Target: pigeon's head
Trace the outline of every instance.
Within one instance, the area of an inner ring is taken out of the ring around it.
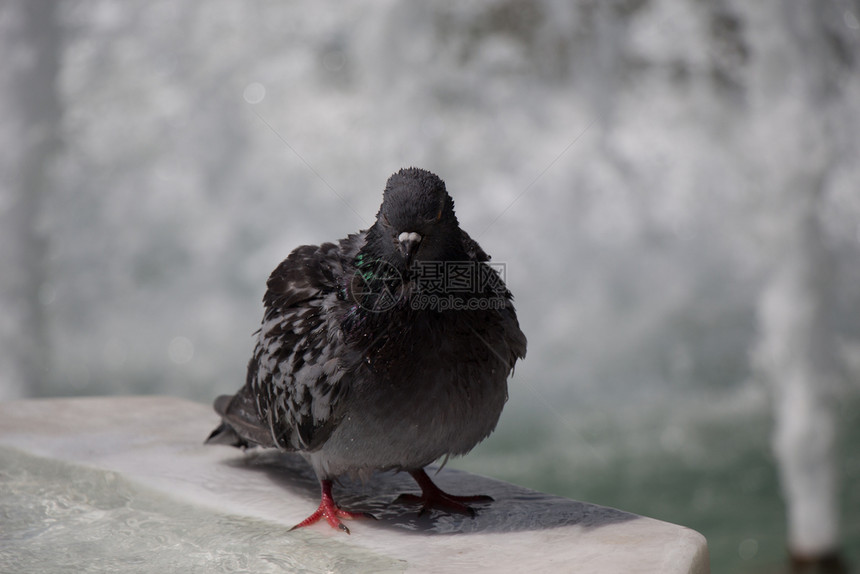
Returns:
[[[409,267],[414,261],[439,261],[460,259],[464,256],[462,237],[454,211],[454,203],[441,179],[431,172],[416,168],[402,169],[390,177],[387,183],[376,222],[370,231],[369,239],[378,255],[404,269]]]

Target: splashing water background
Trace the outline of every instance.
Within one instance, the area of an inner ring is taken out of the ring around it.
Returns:
[[[827,459],[837,468],[842,547],[860,563],[857,393],[860,368],[860,203],[856,132],[860,134],[860,29],[856,5],[832,0],[794,14],[777,2],[689,4],[678,0],[584,3],[506,1],[459,3],[355,2],[331,12],[316,3],[129,2],[95,0],[61,4],[53,15],[62,39],[57,75],[60,145],[53,153],[32,226],[35,243],[13,222],[32,199],[11,176],[0,192],[0,373],[0,397],[164,392],[205,401],[239,386],[261,310],[259,302],[268,273],[295,245],[336,239],[372,223],[387,175],[409,164],[431,169],[447,180],[462,225],[504,267],[530,348],[511,383],[511,400],[496,434],[455,465],[528,486],[683,523],[709,536],[715,571],[750,571],[782,561],[788,534],[771,436],[779,381],[800,372],[826,407],[811,426],[833,426],[841,437]],[[17,173],[18,151],[33,134],[19,122],[14,73],[0,78],[4,175]],[[11,2],[0,8],[4,68],[22,71],[34,60],[21,36],[21,12]],[[37,361],[27,351],[28,304],[42,312]],[[805,257],[804,217],[820,225],[819,251]],[[812,302],[805,336],[792,338],[799,309]],[[781,356],[808,357],[794,371],[773,360]],[[21,273],[21,261],[40,263],[42,275]],[[824,261],[815,273],[802,271],[808,260]],[[827,341],[828,354],[815,349],[812,340]]]

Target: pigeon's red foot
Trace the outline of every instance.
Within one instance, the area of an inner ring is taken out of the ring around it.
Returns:
[[[291,528],[293,530],[314,524],[324,518],[331,527],[339,529],[348,534],[350,533],[349,529],[339,520],[342,518],[350,519],[369,516],[367,514],[358,512],[352,512],[340,509],[335,503],[331,493],[333,483],[329,480],[321,480],[321,501],[317,510],[304,520]]]
[[[477,503],[492,502],[494,498],[484,495],[478,495],[460,496],[448,494],[435,485],[423,469],[409,471],[422,490],[422,495],[404,494],[398,497],[398,501],[407,502],[418,502],[422,503],[421,515],[435,508],[468,515],[472,517],[476,516],[476,511],[465,503]]]

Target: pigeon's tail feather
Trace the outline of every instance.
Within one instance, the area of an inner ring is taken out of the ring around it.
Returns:
[[[269,430],[262,422],[257,412],[256,404],[248,388],[244,387],[235,395],[221,395],[214,401],[214,409],[222,418],[222,422],[210,435],[206,440],[206,444],[224,444],[244,448],[251,446],[258,446],[270,447],[275,445]]]
[[[217,414],[223,417],[227,415],[227,410],[235,395],[221,395],[216,398],[214,402],[213,407]]]
[[[212,432],[206,440],[204,444],[224,444],[229,446],[233,446],[241,448],[247,448],[251,446],[246,440],[239,436],[231,426],[226,423],[222,423],[214,430]]]

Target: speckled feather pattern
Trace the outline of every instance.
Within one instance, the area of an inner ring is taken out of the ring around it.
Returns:
[[[224,422],[210,440],[242,446],[274,446],[305,455],[321,479],[348,473],[364,476],[377,469],[418,469],[443,456],[465,454],[494,430],[507,396],[507,380],[517,359],[525,356],[526,340],[519,327],[509,292],[501,282],[489,291],[470,293],[468,297],[502,297],[502,308],[460,311],[416,308],[411,304],[414,287],[407,262],[398,253],[395,238],[404,231],[417,231],[423,238],[416,258],[465,261],[481,266],[490,258],[457,224],[450,198],[438,178],[427,181],[424,170],[403,170],[391,178],[375,226],[337,242],[296,248],[270,275],[264,300],[265,312],[244,386],[235,396],[219,398],[215,405]],[[354,291],[353,279],[367,260],[384,261],[397,269],[403,280],[397,284],[396,304],[383,310],[366,309]]]

